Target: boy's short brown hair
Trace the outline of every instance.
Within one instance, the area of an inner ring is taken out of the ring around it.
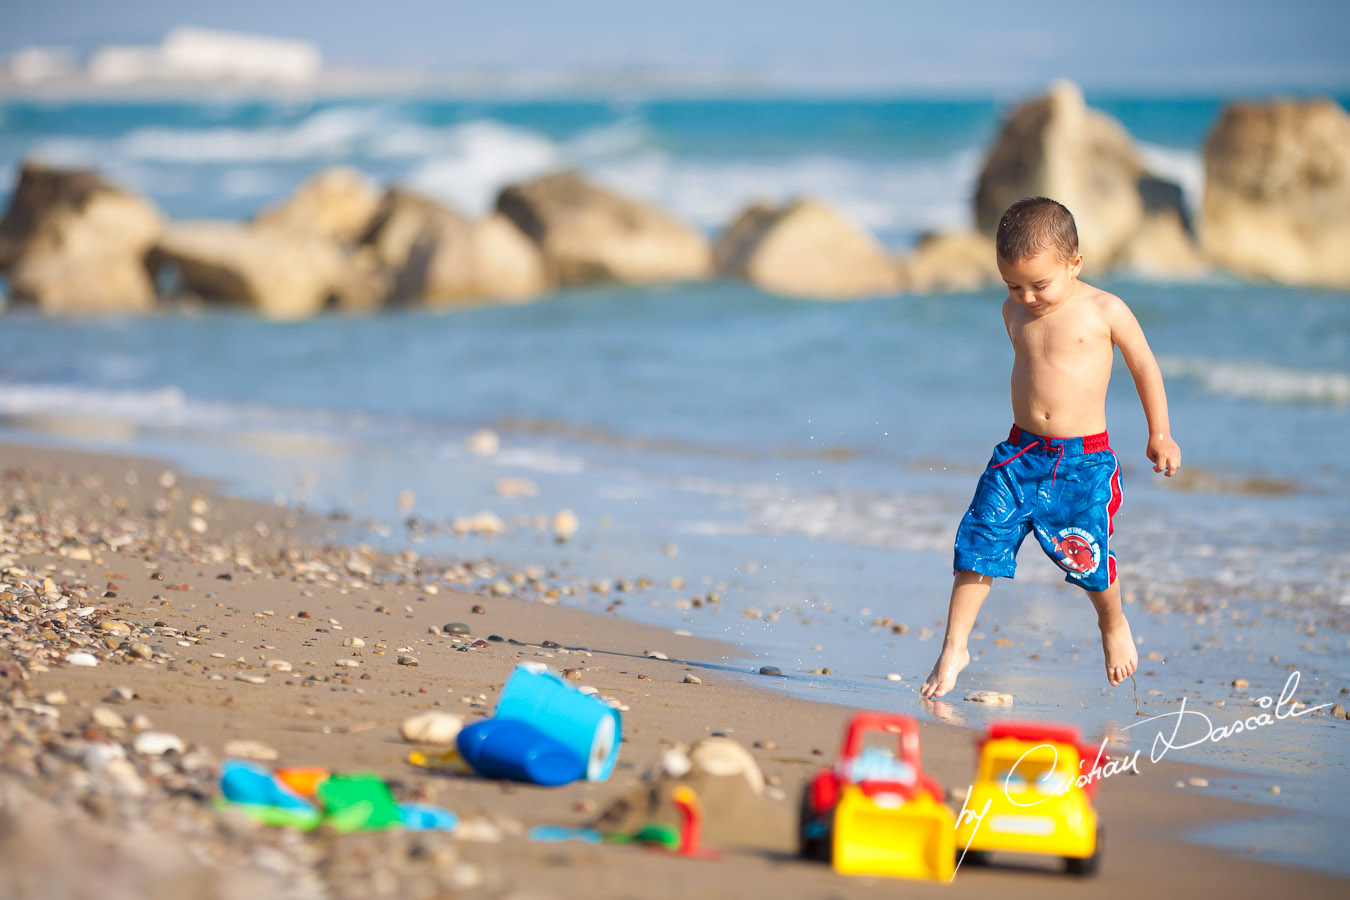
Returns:
[[[1078,253],[1078,237],[1074,217],[1061,203],[1045,197],[1028,197],[1013,203],[1003,214],[996,233],[996,248],[998,256],[1010,263],[1016,263],[1049,249],[1053,249],[1060,260],[1067,263]]]

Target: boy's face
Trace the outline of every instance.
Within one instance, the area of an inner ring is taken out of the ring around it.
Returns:
[[[1008,288],[1010,299],[1037,316],[1043,316],[1067,301],[1073,294],[1082,265],[1082,254],[1076,254],[1067,262],[1061,259],[1055,250],[1049,249],[1015,262],[1010,262],[1001,257],[997,257],[997,265]]]

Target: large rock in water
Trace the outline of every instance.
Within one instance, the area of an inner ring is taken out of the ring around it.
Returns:
[[[288,228],[313,234],[341,243],[355,242],[365,233],[381,201],[381,193],[372,181],[360,171],[349,167],[339,166],[322,171],[302,183],[285,202],[260,214],[255,221],[257,226]]]
[[[593,185],[574,172],[560,172],[523,184],[506,187],[497,198],[497,209],[540,247],[552,279],[563,285],[613,281],[635,284],[704,279],[710,271],[710,249],[705,236],[653,207],[614,194]]]
[[[824,299],[846,299],[891,294],[900,287],[900,270],[875,237],[824,205],[810,200],[799,200],[781,208],[758,204],[742,212],[719,238],[714,250],[715,270],[720,277],[748,280],[764,290],[785,295]]]
[[[1201,226],[1202,245],[1209,258],[1218,265],[1246,275],[1295,284],[1350,288],[1350,113],[1332,100],[1235,104],[1227,107],[1207,142],[1205,154],[1206,180]]]
[[[549,287],[541,250],[509,220],[497,213],[480,222],[473,222],[437,202],[399,188],[387,192],[363,239],[361,250],[368,251],[393,275],[392,299],[400,303],[417,302],[437,307],[486,300],[522,301],[538,297]]]
[[[468,220],[453,210],[431,199],[401,188],[390,188],[383,197],[361,240],[362,244],[372,248],[380,264],[391,270],[399,270],[406,264],[413,246],[430,231],[468,225]]]
[[[15,299],[36,301],[45,312],[138,312],[152,308],[156,295],[143,260],[162,228],[160,212],[146,199],[112,185],[94,171],[57,169],[31,162],[24,165],[8,211],[0,224],[0,269],[8,272]]]
[[[248,305],[268,318],[288,320],[310,317],[323,309],[345,267],[343,256],[332,242],[310,234],[282,228],[257,228],[233,222],[196,221],[175,224],[167,228],[154,249],[157,259],[178,269],[182,287],[209,300],[221,300]]]
[[[1015,109],[1005,123],[980,173],[975,198],[976,227],[992,236],[1005,209],[1014,202],[1027,196],[1048,196],[1065,205],[1075,216],[1085,268],[1095,272],[1110,267],[1143,221],[1144,207],[1137,183],[1145,174],[1132,139],[1119,123],[1103,113],[1088,108],[1078,87],[1068,82],[1056,82],[1046,94]]]
[[[996,254],[993,239],[979,232],[970,231],[924,235],[913,254],[904,261],[907,290],[916,293],[973,292],[1002,283],[996,260]]]
[[[538,298],[548,286],[543,257],[537,247],[507,218],[499,214],[480,222],[442,225],[425,231],[410,250],[406,264],[398,276],[395,292],[401,298],[415,298],[432,307],[457,305],[485,300],[519,302]]]
[[[1145,209],[1143,220],[1139,228],[1122,249],[1118,259],[1119,266],[1147,276],[1177,280],[1194,279],[1206,273],[1209,268],[1194,237],[1181,189],[1178,185],[1158,179],[1140,179],[1139,186]]]

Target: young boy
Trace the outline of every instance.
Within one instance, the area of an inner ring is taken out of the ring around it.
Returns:
[[[1082,264],[1075,223],[1069,211],[1053,200],[1037,196],[1016,202],[1003,215],[996,235],[997,263],[1009,291],[1001,312],[1015,352],[1010,384],[1014,424],[1008,440],[997,446],[956,535],[953,585],[944,642],[939,658],[921,689],[923,698],[943,697],[969,662],[967,640],[994,577],[1013,577],[1017,551],[1028,532],[1034,531],[1043,550],[1066,572],[1066,581],[1084,588],[1097,612],[1109,684],[1115,686],[1134,673],[1139,658],[1121,603],[1114,556],[1109,547],[1113,516],[1121,501],[1119,465],[1106,440],[1105,401],[1116,346],[1134,379],[1149,429],[1146,453],[1157,471],[1171,477],[1180,467],[1180,449],[1170,436],[1167,406],[1161,373],[1136,318],[1119,298],[1077,280]]]

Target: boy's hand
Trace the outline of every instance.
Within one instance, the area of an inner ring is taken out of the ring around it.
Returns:
[[[1181,458],[1179,447],[1169,435],[1150,435],[1146,450],[1147,458],[1154,463],[1154,471],[1162,473],[1170,477],[1180,468]]]

